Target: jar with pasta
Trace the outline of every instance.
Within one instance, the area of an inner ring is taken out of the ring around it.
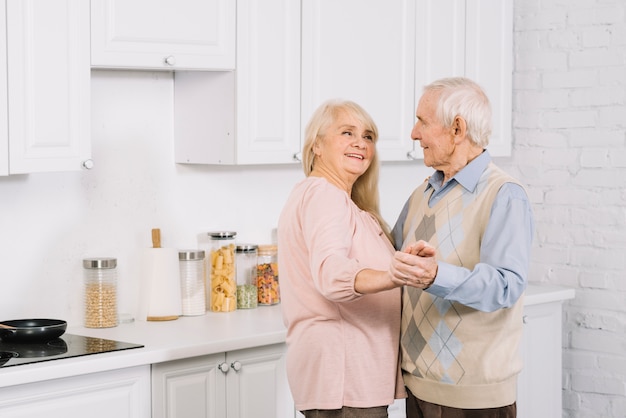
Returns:
[[[206,257],[207,261],[207,268],[209,277],[208,284],[208,305],[211,311],[216,312],[228,312],[236,310],[237,306],[237,290],[236,275],[235,242],[236,232],[224,231],[208,232],[210,246],[209,255]]]
[[[115,258],[89,258],[83,260],[84,276],[84,306],[85,310],[84,319],[84,326],[90,328],[101,328],[114,327],[118,325],[117,290],[117,271],[116,273],[117,261]]]
[[[257,277],[258,305],[273,305],[280,302],[280,294],[277,255],[277,245],[259,245],[257,251]]]

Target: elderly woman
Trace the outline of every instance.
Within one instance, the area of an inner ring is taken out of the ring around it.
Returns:
[[[379,165],[375,145],[378,138],[377,126],[367,112],[354,102],[333,100],[322,104],[313,115],[306,129],[303,150],[303,164],[306,177],[294,187],[281,214],[278,225],[278,241],[283,315],[287,330],[287,373],[296,408],[307,417],[387,417],[387,406],[405,395],[398,368],[401,295],[400,287],[404,284],[402,266],[394,264],[394,249],[390,242],[388,228],[379,214],[378,175]]]

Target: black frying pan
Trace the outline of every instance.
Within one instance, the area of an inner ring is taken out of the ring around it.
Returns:
[[[0,322],[0,339],[7,342],[46,342],[59,337],[65,333],[67,326],[67,322],[63,320],[51,319],[25,319],[21,320],[13,320]]]

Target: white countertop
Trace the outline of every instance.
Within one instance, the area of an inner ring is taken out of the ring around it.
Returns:
[[[263,306],[249,310],[239,310],[227,313],[209,313],[195,317],[182,317],[176,320],[159,322],[136,321],[129,324],[122,324],[114,328],[94,329],[77,326],[69,326],[66,333],[94,337],[145,345],[140,348],[73,358],[0,368],[0,388],[26,383],[150,364],[285,342],[286,333],[281,316],[281,305]],[[552,286],[535,285],[531,284],[526,292],[525,305],[558,302],[573,298],[575,294],[574,289]]]

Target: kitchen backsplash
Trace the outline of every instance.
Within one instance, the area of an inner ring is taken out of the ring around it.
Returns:
[[[172,113],[173,79],[170,72],[92,71],[92,140],[94,169],[79,172],[37,174],[0,177],[0,281],[4,297],[0,307],[0,319],[31,317],[60,317],[78,325],[82,320],[82,259],[86,257],[116,257],[118,261],[120,312],[135,315],[140,293],[139,282],[141,249],[151,246],[151,228],[161,228],[163,246],[184,249],[197,247],[198,234],[215,229],[237,230],[238,242],[269,243],[283,204],[293,184],[304,177],[300,165],[236,167],[174,164]],[[381,171],[381,208],[386,220],[392,224],[413,187],[427,176],[430,170],[417,162],[385,164]]]

